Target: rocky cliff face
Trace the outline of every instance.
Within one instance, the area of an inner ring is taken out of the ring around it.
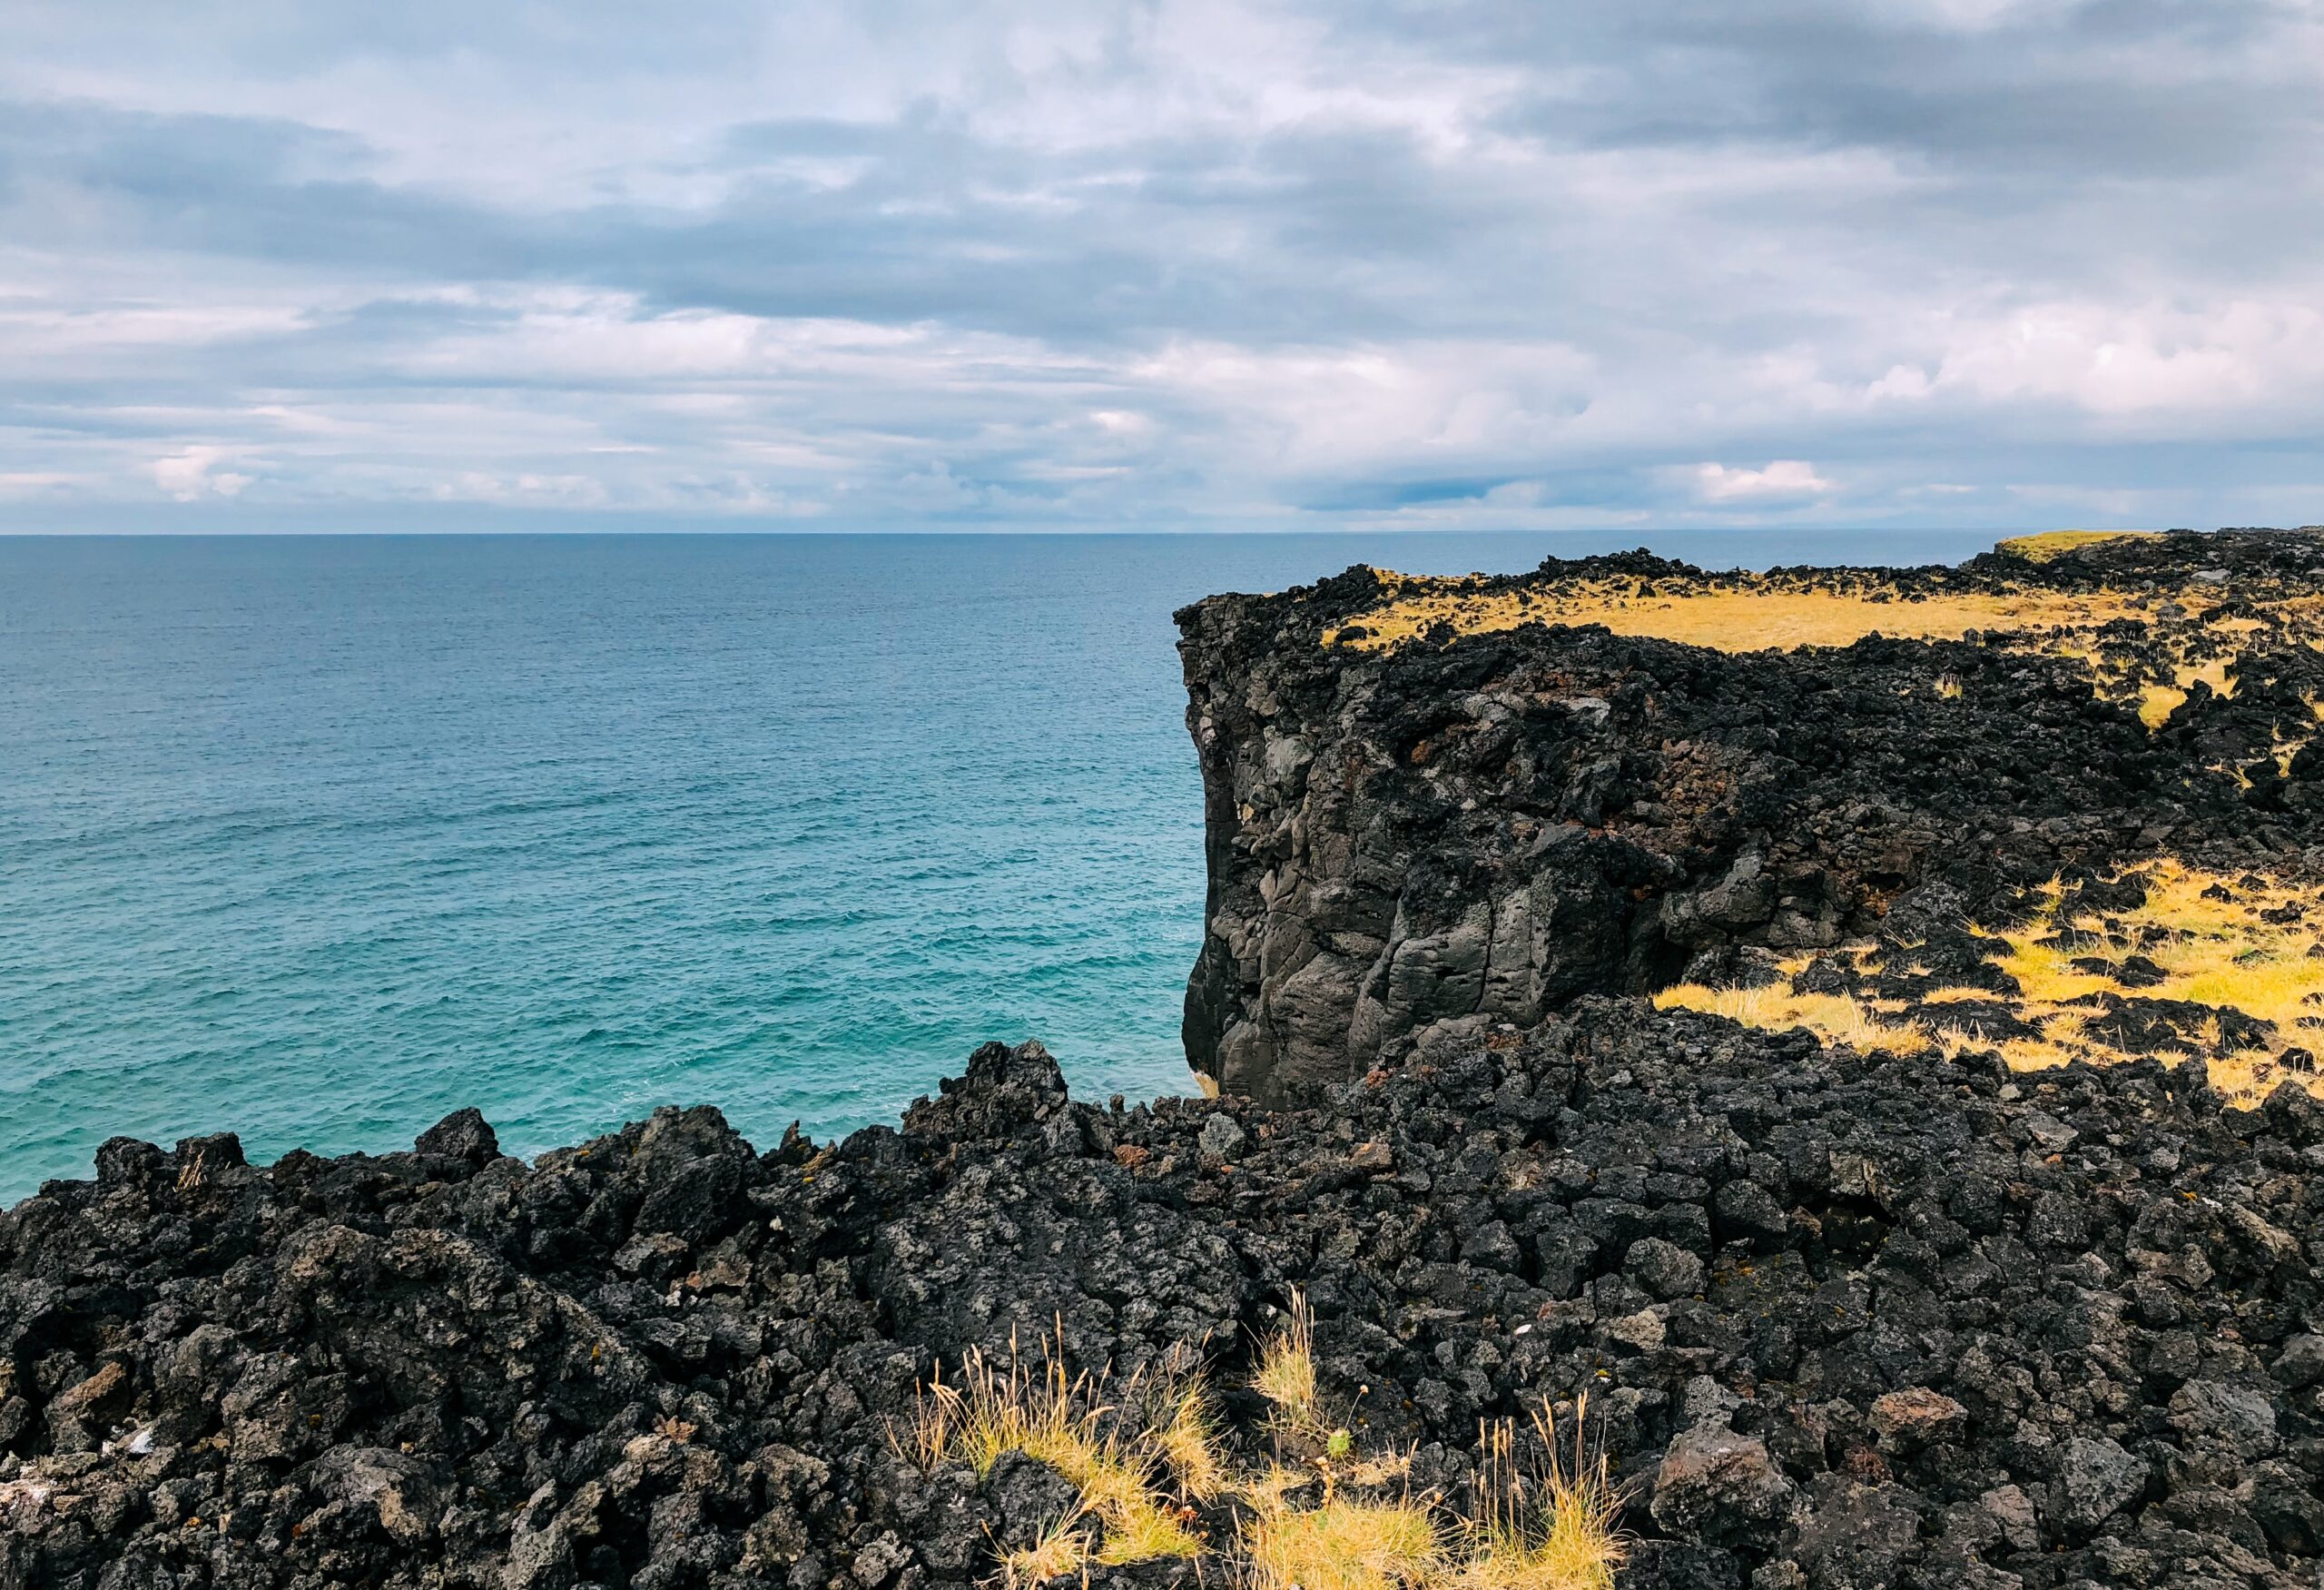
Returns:
[[[1186,1000],[1189,1061],[1230,1091],[1273,1101],[1298,1098],[1397,1058],[1430,1032],[1522,1030],[1584,993],[1646,993],[1679,981],[1718,982],[1875,933],[1892,900],[1938,879],[1969,906],[2069,869],[2201,852],[2230,870],[2296,859],[2319,838],[2315,704],[2324,676],[2310,606],[2324,588],[2324,540],[2312,534],[2229,534],[2102,543],[2042,558],[1991,553],[1963,570],[1796,570],[1762,578],[1711,577],[1641,554],[1559,563],[1514,578],[1411,582],[1363,568],[1282,595],[1216,597],[1179,613],[1189,712],[1206,791],[1207,931]],[[1656,627],[1752,646],[1792,622],[1937,638],[1864,637],[1844,647],[1746,653],[1655,637]]]

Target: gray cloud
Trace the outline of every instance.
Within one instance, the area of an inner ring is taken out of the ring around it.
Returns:
[[[143,528],[246,518],[426,524],[467,509],[599,514],[617,522],[1299,525],[1789,521],[2016,524],[2315,519],[2324,394],[2317,123],[2324,17],[2258,0],[1921,0],[1280,8],[1147,2],[1068,18],[1023,5],[702,6],[648,23],[609,4],[523,11],[421,5],[325,22],[303,6],[66,7],[30,0],[0,90],[0,525]]]

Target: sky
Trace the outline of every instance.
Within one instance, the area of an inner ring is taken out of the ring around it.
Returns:
[[[2313,0],[1507,0],[1506,4],[823,3],[289,5],[281,0],[10,0],[0,67],[0,529],[603,528],[1244,529],[1797,524],[1994,527],[2291,524],[2324,519],[2324,5]]]

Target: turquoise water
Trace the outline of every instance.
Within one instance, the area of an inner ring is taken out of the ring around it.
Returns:
[[[1186,1091],[1177,1008],[1201,928],[1200,803],[1169,612],[1214,589],[1281,588],[1364,561],[1434,572],[1528,568],[1541,558],[1639,543],[1708,563],[1962,558],[1988,537],[1718,533],[1661,536],[690,537],[0,538],[0,1199],[87,1169],[103,1139],[237,1130],[253,1156],[399,1148],[452,1108],[478,1104],[519,1153],[610,1129],[661,1102],[714,1102],[762,1143],[795,1118],[818,1136],[891,1118],[987,1039],[1043,1038],[1086,1096]]]

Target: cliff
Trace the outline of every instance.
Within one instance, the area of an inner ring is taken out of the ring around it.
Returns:
[[[2024,921],[2049,880],[2115,878],[2132,863],[2162,858],[2218,877],[2317,875],[2324,759],[2309,748],[2324,686],[2324,536],[2246,532],[2021,544],[1957,568],[1804,570],[1717,577],[1642,554],[1545,564],[1528,576],[1415,580],[1365,568],[1276,596],[1216,596],[1177,615],[1206,795],[1208,926],[1185,1007],[1189,1061],[1230,1091],[1273,1101],[1298,1098],[1395,1060],[1427,1032],[1522,1030],[1581,995],[1786,981],[1862,981],[1842,946],[1872,943],[1896,905],[1915,933]],[[1999,985],[1994,947],[1962,941],[1952,986]],[[2297,1043],[2227,1045],[2254,1069]]]
[[[0,1590],[391,1586],[399,1590],[2084,1590],[2088,1585],[2313,1590],[2324,1564],[2324,1117],[2299,1039],[2324,1012],[2311,907],[2314,539],[2252,537],[2018,548],[1964,570],[1718,579],[1643,558],[1597,561],[1506,581],[1408,582],[1362,570],[1285,597],[1216,598],[1185,616],[1211,813],[1214,926],[1189,1023],[1245,1096],[1100,1107],[1074,1099],[1039,1044],[989,1045],[894,1126],[757,1150],[711,1109],[672,1110],[526,1165],[464,1111],[399,1152],[249,1164],[233,1137],[103,1145],[91,1180],[54,1182],[0,1218]],[[1743,655],[1628,630],[1844,637],[1869,606],[1900,636],[1797,655]],[[1599,627],[1533,624],[1587,602]]]

